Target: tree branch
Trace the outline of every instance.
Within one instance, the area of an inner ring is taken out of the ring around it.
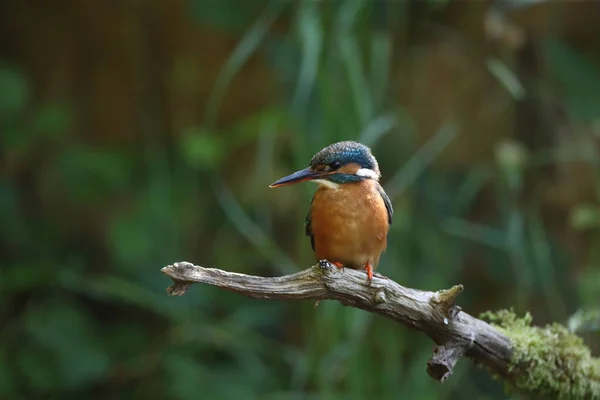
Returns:
[[[183,295],[192,283],[205,283],[255,298],[297,300],[305,299],[320,300],[337,300],[343,304],[385,316],[428,335],[436,344],[433,356],[428,363],[427,371],[431,377],[442,382],[450,376],[458,359],[464,355],[487,367],[497,375],[508,378],[512,346],[509,338],[487,323],[461,311],[455,304],[456,297],[464,289],[460,284],[448,290],[429,292],[406,288],[379,274],[374,275],[371,285],[367,284],[365,273],[346,268],[341,270],[323,260],[317,265],[295,274],[278,277],[261,277],[229,272],[218,269],[200,267],[183,261],[163,268],[162,272],[173,279],[174,285],[168,288],[169,295]]]
[[[162,272],[173,279],[174,285],[168,288],[169,295],[183,295],[192,283],[205,283],[255,298],[266,299],[288,299],[337,300],[344,305],[358,308],[387,317],[426,334],[437,344],[427,365],[428,375],[442,382],[450,376],[457,361],[464,356],[485,367],[495,376],[503,377],[511,388],[536,394],[545,399],[600,399],[600,360],[593,357],[590,350],[579,337],[560,324],[553,324],[542,327],[531,326],[531,317],[528,313],[522,318],[507,310],[486,314],[494,322],[493,326],[462,311],[455,305],[456,297],[464,290],[461,284],[446,290],[430,292],[406,288],[379,274],[375,274],[369,286],[364,272],[350,269],[341,270],[322,260],[319,264],[295,274],[278,277],[261,277],[229,272],[218,269],[200,267],[187,262],[180,262],[163,268]]]

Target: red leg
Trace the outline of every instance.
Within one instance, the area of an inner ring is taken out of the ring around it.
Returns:
[[[333,262],[333,263],[337,268],[342,269],[344,268],[343,264],[339,262]]]
[[[368,279],[369,284],[372,280],[373,276],[373,269],[370,263],[368,261],[365,266],[365,270],[367,274],[368,278]]]

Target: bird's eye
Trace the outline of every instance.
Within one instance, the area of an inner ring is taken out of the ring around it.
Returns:
[[[341,163],[338,161],[334,161],[330,163],[329,166],[332,169],[330,170],[335,170],[341,167]]]

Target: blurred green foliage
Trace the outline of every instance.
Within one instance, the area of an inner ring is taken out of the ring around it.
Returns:
[[[434,384],[424,371],[432,349],[430,340],[392,322],[327,301],[320,304],[255,301],[209,287],[194,287],[183,298],[166,298],[167,279],[158,272],[163,265],[181,260],[247,273],[277,275],[304,268],[314,261],[302,225],[314,187],[307,185],[272,192],[266,187],[275,179],[306,164],[314,152],[335,141],[353,139],[371,145],[384,173],[383,183],[395,206],[394,222],[380,272],[406,285],[434,291],[461,282],[467,286],[460,305],[471,313],[513,306],[520,314],[530,309],[538,322],[565,322],[580,309],[586,312],[583,337],[598,352],[599,230],[598,198],[577,198],[563,207],[564,215],[547,206],[545,193],[533,189],[555,177],[546,167],[562,170],[564,163],[579,162],[592,169],[592,179],[597,185],[600,70],[596,62],[553,33],[535,38],[543,69],[533,78],[525,76],[501,52],[486,47],[481,63],[520,110],[526,101],[537,101],[538,108],[526,111],[539,117],[544,128],[559,125],[544,104],[558,104],[566,119],[558,122],[584,143],[574,147],[551,135],[550,145],[533,149],[515,126],[501,138],[488,136],[494,154],[483,160],[440,160],[454,146],[465,148],[469,141],[488,132],[467,132],[464,122],[454,117],[441,120],[427,136],[422,126],[436,120],[426,107],[418,117],[400,88],[414,82],[438,82],[434,65],[414,76],[398,73],[399,65],[428,51],[438,54],[427,27],[452,16],[453,1],[368,2],[356,0],[317,2],[188,0],[177,24],[189,24],[235,41],[214,80],[203,83],[211,89],[191,102],[200,118],[178,122],[176,110],[157,112],[151,105],[167,103],[168,92],[141,99],[135,121],[141,132],[132,142],[103,131],[100,139],[89,134],[95,127],[80,97],[64,95],[48,96],[38,85],[44,65],[26,69],[26,62],[8,54],[0,59],[0,253],[0,398],[291,399],[437,398],[504,399],[502,385],[468,362],[460,361],[452,378],[442,385]],[[258,95],[270,87],[262,80],[249,95],[235,85],[263,58],[277,87],[276,100],[263,104]],[[481,15],[466,12],[476,7],[464,3],[458,21],[484,25]],[[214,56],[207,52],[197,69],[206,71]],[[106,119],[121,113],[116,107],[99,113]],[[232,109],[240,113],[224,122],[219,117]],[[569,182],[579,175],[577,170],[564,172]],[[157,36],[147,35],[140,41],[151,44]],[[425,97],[435,100],[444,93],[432,92]],[[464,42],[484,39],[463,34]],[[442,39],[456,34],[442,30]],[[108,93],[110,104],[119,95]],[[142,62],[143,71],[155,66]]]

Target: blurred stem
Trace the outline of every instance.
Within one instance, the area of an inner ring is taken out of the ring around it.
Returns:
[[[251,220],[237,201],[228,186],[220,181],[218,176],[211,182],[219,204],[228,218],[238,230],[249,242],[253,244],[260,253],[277,269],[283,273],[291,273],[297,271],[296,265],[285,252],[278,247],[262,229]]]
[[[302,121],[306,115],[306,111],[308,106],[308,100],[312,92],[316,78],[323,42],[322,33],[321,21],[318,10],[319,2],[308,0],[302,3],[301,8],[298,14],[298,28],[302,46],[302,53],[301,62],[298,74],[297,83],[292,102],[292,108],[299,116]]]
[[[530,272],[531,270],[528,264],[526,254],[526,241],[524,235],[524,222],[522,212],[516,208],[509,212],[508,224],[505,230],[505,240],[506,250],[508,254],[515,278],[517,287],[530,289],[532,285],[532,281]],[[527,290],[516,290],[516,300],[518,309],[522,309],[526,307],[527,294]]]
[[[284,1],[275,0],[268,3],[265,9],[250,28],[246,31],[237,45],[228,58],[217,79],[213,90],[209,98],[204,118],[206,126],[211,130],[216,125],[218,113],[225,95],[234,78],[265,38],[271,26],[282,12],[288,3]]]
[[[378,117],[374,119],[369,123],[365,127],[360,135],[360,142],[368,146],[374,146],[382,136],[391,131],[397,124],[397,119],[394,115],[390,114],[386,114]]]
[[[538,275],[548,307],[549,313],[553,320],[564,320],[567,316],[567,312],[564,300],[561,296],[562,291],[559,288],[555,276],[555,270],[551,252],[551,247],[538,209],[536,208],[532,213],[530,225],[530,234],[531,244],[535,259],[534,265],[537,267]]]
[[[391,178],[386,187],[386,191],[392,200],[399,195],[418,179],[428,166],[432,164],[437,157],[442,153],[458,134],[458,130],[457,126],[451,123],[447,123],[442,126],[431,139],[413,155],[403,167]]]
[[[277,125],[271,118],[264,118],[261,122],[261,126],[258,139],[256,152],[255,181],[256,186],[259,187],[264,184],[264,177],[268,176],[273,166],[275,143]],[[257,206],[257,216],[260,226],[267,230],[270,237],[270,218],[271,214],[269,205],[262,203]]]
[[[362,128],[372,119],[374,114],[372,97],[368,87],[367,81],[363,66],[363,58],[360,52],[353,29],[359,14],[365,5],[365,0],[350,0],[345,2],[340,6],[336,21],[337,43],[346,68],[348,81],[351,91],[355,109],[354,112],[359,118],[359,123]]]

